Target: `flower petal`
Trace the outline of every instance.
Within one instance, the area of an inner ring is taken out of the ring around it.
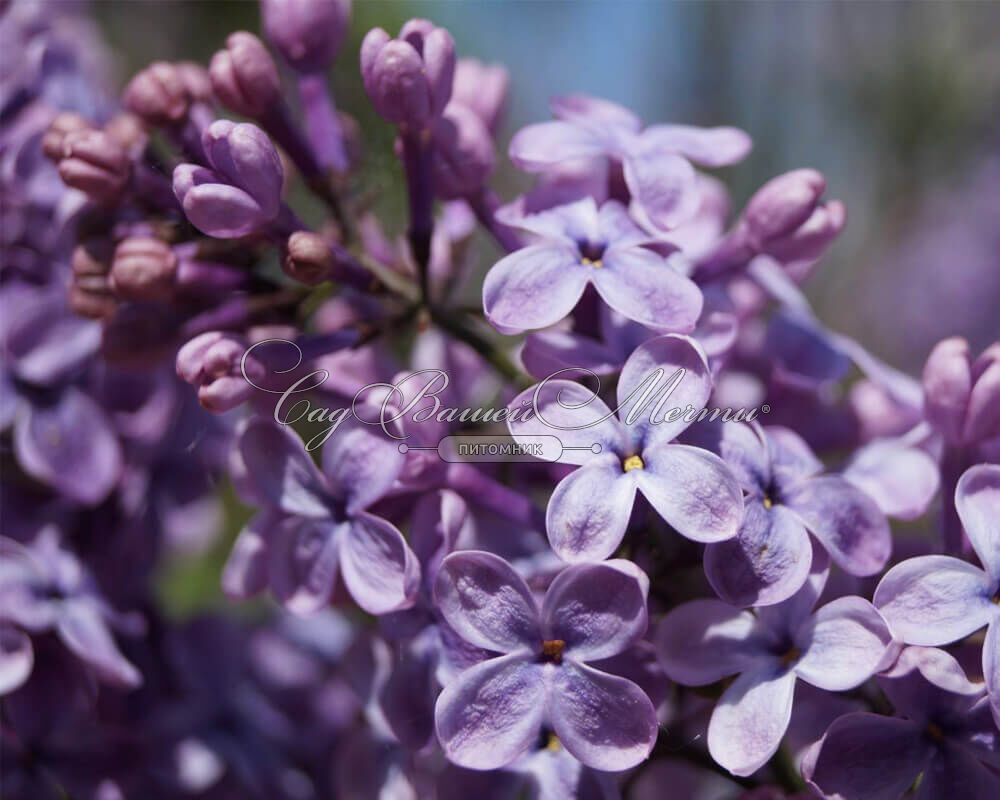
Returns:
[[[403,469],[407,457],[399,449],[399,442],[387,435],[380,425],[363,422],[352,413],[343,420],[323,446],[322,460],[323,472],[329,482],[331,489],[346,500],[347,513],[352,514],[371,505],[387,492]],[[359,411],[360,418],[370,421],[381,419],[379,409],[367,413]],[[391,411],[387,411],[386,418],[390,417]]]
[[[744,514],[742,494],[740,487],[722,460],[714,454],[692,446],[677,444],[662,444],[642,452],[646,468],[633,471],[643,495],[661,516],[682,535],[694,541],[717,542],[729,539],[736,535]]]
[[[550,242],[527,247],[514,252],[502,259],[491,268],[484,281],[483,292],[484,311],[488,320],[502,332],[509,333],[548,327],[566,317],[579,301],[590,278],[590,269],[580,264],[576,252],[567,245]]]
[[[812,547],[807,532],[799,520],[780,506],[775,506],[768,510],[758,500],[746,503],[744,519],[734,539],[706,545],[704,557],[705,574],[714,591],[726,602],[743,607],[775,604],[792,596],[802,585],[808,575],[812,558]]]
[[[874,498],[885,515],[901,519],[915,519],[924,513],[937,491],[940,480],[939,470],[935,461],[923,450],[903,446],[893,441],[876,441],[858,450],[843,474],[844,478]]]
[[[703,297],[697,285],[678,271],[668,260],[642,247],[612,247],[604,253],[602,268],[592,268],[591,278],[600,296],[610,307],[631,319],[656,330],[688,333],[694,329],[703,308]]]
[[[230,597],[238,599],[245,599],[257,594],[267,588],[269,557],[267,538],[272,528],[280,522],[280,515],[272,510],[263,510],[250,520],[237,537],[223,570],[221,584],[224,592]]]
[[[527,126],[516,133],[509,145],[509,156],[516,166],[528,172],[537,172],[556,164],[566,161],[603,155],[609,147],[609,139],[595,127],[560,121],[552,121]]]
[[[956,508],[968,537],[985,570],[996,582],[1000,582],[1000,464],[981,464],[966,471],[959,480],[955,496]]]
[[[325,520],[316,520],[293,517],[286,519],[276,526],[272,535],[268,562],[270,585],[276,599],[290,611],[297,614],[314,613],[328,604],[335,586],[340,557],[339,550],[339,539],[346,536],[348,524]]]
[[[254,232],[268,222],[269,218],[258,202],[249,193],[238,187],[222,183],[206,183],[191,187],[184,196],[182,203],[185,215],[194,226],[207,235],[219,238],[238,238]]]
[[[0,623],[0,696],[10,693],[23,685],[31,674],[34,662],[34,654],[30,638],[22,631],[6,623]]]
[[[80,504],[94,506],[103,500],[119,480],[122,468],[122,453],[117,437],[104,411],[86,394],[72,387],[65,390],[53,405],[33,405],[18,421],[14,430],[14,445],[18,463],[29,474]]]
[[[803,655],[793,668],[799,677],[817,687],[829,691],[841,691],[853,688],[869,678],[878,668],[892,637],[884,620],[871,603],[859,597],[841,597],[820,608],[797,634],[796,643]]]
[[[488,650],[506,652],[525,648],[535,651],[540,647],[541,638],[535,601],[523,580],[503,558],[484,551],[460,551],[443,559],[434,587],[435,603],[447,622],[466,641]]]
[[[554,116],[562,120],[599,123],[621,128],[636,134],[642,126],[639,118],[629,110],[618,104],[604,99],[580,94],[554,97],[549,100],[549,106]]]
[[[909,559],[895,566],[885,574],[875,591],[873,601],[896,635],[909,644],[936,646],[958,640],[987,624],[999,614],[1000,609],[989,600],[995,585],[985,572],[971,564],[949,556],[929,555]]]
[[[448,760],[460,766],[480,770],[498,769],[510,763],[527,750],[537,738],[546,713],[546,688],[541,665],[531,663],[523,653],[488,660],[465,671],[445,687],[438,698],[435,710],[435,725],[438,739]]]
[[[509,405],[510,410],[529,409],[533,412],[527,420],[518,418],[507,423],[515,441],[528,443],[532,436],[545,435],[558,437],[562,443],[563,451],[559,459],[561,463],[582,465],[593,460],[600,454],[611,454],[624,457],[626,439],[622,424],[596,393],[578,383],[559,379],[545,381],[521,393]]]
[[[631,768],[647,759],[657,739],[658,728],[655,710],[650,700],[640,688],[627,679],[607,674],[569,660],[552,670],[549,704],[550,721],[560,741],[577,760],[593,769],[616,772]]]
[[[669,231],[694,216],[700,203],[696,171],[686,159],[678,155],[648,148],[629,152],[623,161],[624,177],[632,197],[632,211],[639,221],[648,226],[663,231]]]
[[[601,455],[564,478],[556,487],[549,500],[546,516],[546,528],[550,544],[560,558],[569,562],[604,560],[613,553],[624,537],[632,511],[636,488],[636,480],[623,471],[617,455]]]
[[[766,658],[766,635],[752,613],[713,599],[699,599],[684,604],[670,611],[660,623],[655,639],[661,662],[668,677],[682,684],[692,686],[706,685],[745,670]]]
[[[649,582],[644,572],[630,561],[618,559],[596,564],[574,564],[561,571],[552,582],[546,594],[541,611],[543,639],[559,639],[565,642],[567,657],[580,661],[592,661],[610,657],[625,650],[645,633],[647,625],[646,600]]]
[[[804,776],[824,797],[863,798],[867,800],[897,800],[910,788],[933,754],[934,748],[917,725],[908,720],[864,712],[853,712],[836,719],[829,727],[820,743],[817,754],[804,769]]]
[[[839,476],[824,476],[810,479],[782,492],[780,502],[792,511],[802,520],[806,527],[823,545],[835,562],[851,575],[864,576],[875,574],[883,569],[890,555],[892,546],[890,529],[884,515],[872,498]]]
[[[322,518],[330,516],[325,481],[297,436],[287,428],[262,419],[252,419],[240,436],[239,445],[247,476],[255,494],[273,506],[288,513],[307,517]]]
[[[120,652],[97,608],[88,601],[77,600],[64,602],[57,624],[57,632],[62,641],[78,657],[92,667],[101,679],[108,683],[125,688],[135,688],[142,684],[142,675]]]
[[[772,663],[756,669],[745,672],[723,693],[710,719],[707,737],[709,752],[716,761],[734,774],[742,776],[750,775],[764,765],[777,750],[789,724],[796,678],[794,672],[784,670]]]
[[[663,124],[648,127],[641,135],[641,140],[644,147],[669,152],[679,153],[695,162],[708,167],[717,167],[729,165],[740,162],[749,152],[753,144],[750,136],[743,131],[733,127],[723,127],[705,128],[686,125]]]
[[[340,540],[341,574],[351,595],[361,608],[376,615],[408,608],[414,604],[420,585],[420,564],[398,529],[388,521],[362,511],[351,519],[349,530]]]
[[[992,715],[996,724],[1000,729],[1000,623],[995,619],[988,627],[983,646],[982,659],[984,680],[988,691]]]
[[[598,375],[605,375],[618,371],[621,365],[621,358],[617,352],[606,344],[589,337],[558,329],[549,329],[528,334],[520,354],[521,360],[529,374],[539,379],[543,379],[562,370],[576,367],[583,370],[588,370]]]
[[[700,346],[690,337],[671,334],[648,340],[636,348],[625,362],[617,388],[618,414],[628,429],[631,442],[638,449],[672,441],[692,423],[679,416],[689,406],[696,410],[703,409],[710,396],[712,384],[707,360]],[[676,418],[667,417],[673,411]]]
[[[928,763],[914,800],[939,800],[946,797],[960,797],[964,800],[995,800],[1000,789],[1000,777],[981,763],[975,756],[950,742],[940,748],[938,756]]]

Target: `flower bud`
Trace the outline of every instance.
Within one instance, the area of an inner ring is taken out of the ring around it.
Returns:
[[[187,342],[178,352],[176,363],[177,374],[188,383],[197,387],[199,401],[204,408],[215,413],[223,413],[245,402],[251,395],[253,387],[244,376],[242,371],[245,366],[247,376],[259,386],[266,377],[266,371],[261,363],[252,357],[242,358],[250,345],[242,336],[216,331],[211,331],[199,335]]]
[[[451,103],[459,103],[470,109],[479,116],[491,133],[495,133],[506,106],[509,84],[509,76],[506,68],[498,64],[487,65],[475,59],[465,58],[457,60]]]
[[[418,19],[409,21],[403,26],[397,39],[392,39],[383,29],[375,28],[367,34],[361,47],[361,68],[364,87],[377,112],[390,122],[421,127],[441,115],[451,96],[455,67],[454,43],[449,33],[427,21]]]
[[[177,259],[167,243],[155,237],[133,236],[121,241],[116,248],[111,270],[111,286],[119,297],[126,300],[145,301],[166,300],[173,294],[177,270]]]
[[[71,257],[72,279],[69,294],[69,304],[73,311],[81,316],[94,319],[109,317],[115,310],[117,303],[110,285],[109,276],[113,246],[109,239],[101,237],[86,240],[75,247]]]
[[[485,124],[475,112],[465,106],[452,102],[446,109],[444,115],[433,123],[433,136],[435,147],[434,166],[435,170],[434,189],[442,199],[457,199],[466,197],[481,189],[494,169],[495,157],[492,138]]]
[[[968,344],[963,338],[954,337],[940,341],[931,352],[923,370],[924,404],[924,416],[950,444],[973,444],[1000,435],[1000,343],[996,343],[983,352],[978,359],[972,361]]]
[[[86,194],[97,202],[110,205],[120,199],[128,183],[131,166],[124,148],[111,136],[103,131],[89,130],[77,130],[67,133],[63,140],[62,158],[58,165],[58,171],[65,184]]]
[[[210,63],[209,73],[214,94],[225,106],[242,115],[252,118],[259,118],[274,106],[280,98],[281,90],[279,76],[273,59],[263,43],[254,35],[244,31],[231,34],[227,39],[226,48],[215,53]]]
[[[177,124],[186,117],[193,102],[208,100],[211,95],[211,87],[206,70],[193,62],[171,63],[159,61],[153,63],[135,75],[127,86],[123,94],[123,105],[150,126],[163,127]]]
[[[283,263],[284,271],[291,277],[309,285],[315,285],[327,280],[334,280],[361,288],[371,288],[374,278],[371,273],[359,264],[347,251],[318,234],[307,231],[297,231],[288,238],[286,258]]]
[[[342,45],[351,9],[350,0],[261,0],[262,25],[267,38],[292,68],[301,73],[308,74],[327,70]]]
[[[788,235],[769,242],[764,251],[781,262],[788,264],[794,262],[813,261],[819,258],[830,244],[840,235],[846,223],[846,208],[842,202],[834,200],[818,206],[804,224]]]
[[[85,118],[76,112],[60,112],[52,121],[42,139],[42,151],[48,159],[58,164],[64,154],[64,141],[69,132],[95,130],[94,126]]]
[[[281,208],[281,191],[284,174],[278,154],[267,135],[254,125],[247,123],[234,123],[228,120],[216,120],[206,130],[202,138],[202,144],[211,169],[189,164],[182,164],[175,168],[173,176],[174,192],[192,224],[209,235],[221,238],[235,238],[255,231],[278,216]]]
[[[792,233],[809,219],[825,189],[825,180],[822,174],[812,169],[799,169],[777,176],[763,185],[750,199],[743,214],[752,243],[757,249],[764,249],[768,242]]]
[[[128,153],[137,156],[143,151],[148,141],[148,138],[140,120],[136,115],[128,112],[117,112],[105,125],[103,130],[122,145]]]

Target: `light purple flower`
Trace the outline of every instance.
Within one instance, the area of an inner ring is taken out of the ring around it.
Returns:
[[[955,490],[955,503],[958,514],[982,568],[957,558],[940,555],[921,556],[909,559],[891,568],[878,585],[873,599],[896,635],[908,644],[934,646],[959,640],[988,625],[982,653],[983,672],[995,717],[1000,725],[1000,593],[1000,465],[985,464],[970,468],[961,477]]]
[[[557,121],[534,124],[519,131],[510,144],[509,155],[516,165],[529,172],[542,172],[569,161],[590,158],[608,158],[621,166],[637,218],[650,227],[666,231],[678,226],[696,212],[699,202],[695,172],[690,160],[711,168],[739,162],[751,148],[750,138],[742,131],[730,127],[703,128],[681,125],[655,125],[642,130],[640,120],[627,109],[605,100],[579,95],[555,98],[550,104]]]
[[[510,333],[549,327],[573,311],[588,285],[592,284],[605,303],[623,315],[658,331],[690,332],[702,311],[702,293],[678,268],[677,256],[666,258],[643,246],[652,240],[631,220],[623,204],[610,200],[599,208],[591,197],[576,202],[510,221],[511,225],[538,235],[539,242],[511,253],[492,267],[483,284],[483,300],[486,316],[501,332]]]
[[[261,0],[262,25],[267,38],[279,51],[285,60],[297,71],[303,74],[321,72],[327,69],[341,47],[348,24],[351,10],[351,0]]]
[[[353,599],[369,613],[381,614],[413,606],[420,586],[420,565],[398,529],[386,520],[364,510],[389,490],[405,462],[395,443],[372,426],[348,417],[339,425],[322,448],[323,472],[316,467],[299,438],[286,428],[262,419],[251,420],[241,435],[239,446],[250,490],[264,509],[242,532],[233,551],[236,562],[227,567],[229,588],[260,589],[259,579],[266,575],[275,596],[296,614],[317,611],[330,601],[338,571]]]
[[[140,617],[115,613],[97,592],[92,578],[72,554],[61,547],[55,529],[47,528],[42,531],[30,546],[25,546],[7,537],[0,537],[0,621],[13,624],[24,631],[35,634],[53,630],[65,646],[92,669],[103,682],[122,688],[135,688],[143,682],[140,673],[120,652],[108,628],[109,624],[136,633],[144,628]],[[5,642],[2,663],[3,681],[10,690],[20,684],[7,671],[12,668],[11,655],[13,649]],[[22,672],[27,654],[22,639],[16,653]]]
[[[975,360],[971,356],[968,343],[963,339],[955,337],[941,341],[931,352],[923,369],[924,405],[925,417],[943,437],[949,445],[973,445],[985,439],[1000,436],[1000,342],[988,348]]]
[[[558,484],[549,501],[546,524],[549,540],[556,553],[567,562],[601,560],[611,555],[624,537],[638,490],[659,514],[683,536],[700,542],[717,542],[734,537],[743,515],[742,492],[731,472],[717,455],[699,448],[673,442],[690,424],[694,414],[704,408],[712,389],[708,364],[700,346],[688,337],[670,334],[647,341],[635,350],[624,366],[617,387],[618,417],[595,395],[579,383],[552,379],[522,393],[508,407],[523,410],[531,403],[541,416],[513,420],[509,426],[514,439],[528,443],[534,435],[558,436],[564,446],[559,462],[581,466]]]
[[[623,560],[566,567],[552,582],[539,609],[526,584],[504,559],[484,551],[465,551],[448,556],[441,565],[435,585],[435,601],[448,623],[469,643],[502,654],[466,670],[445,687],[438,700],[435,712],[437,735],[450,761],[472,769],[493,769],[507,765],[533,746],[543,725],[549,725],[572,756],[587,766],[610,772],[628,769],[648,757],[657,737],[656,711],[645,694],[631,681],[593,669],[585,662],[607,658],[628,648],[642,636],[647,626],[646,598],[649,580],[633,563]]]
[[[507,69],[501,64],[486,64],[470,57],[457,60],[454,78],[452,96],[452,102],[463,105],[477,114],[491,133],[495,133],[507,104],[509,77]]]
[[[825,549],[839,566],[851,574],[861,576],[872,575],[884,568],[891,551],[891,534],[888,523],[877,503],[866,493],[839,475],[822,474],[823,467],[803,439],[788,428],[724,423],[718,426],[717,450],[739,480],[744,492],[745,517],[735,539],[706,546],[704,570],[714,590],[724,601],[741,606],[774,604],[791,596],[801,587],[809,572],[814,547]]]
[[[915,800],[937,800],[948,797],[966,800],[991,800],[1000,794],[1000,780],[995,771],[1000,764],[1000,735],[992,723],[982,684],[969,681],[958,662],[945,651],[912,646],[904,650],[893,668],[879,677],[878,682],[896,710],[897,716],[885,716],[864,712],[851,713],[837,719],[803,760],[803,775],[822,796],[853,800],[894,800],[903,796],[921,778],[914,795]]]
[[[841,597],[812,612],[829,573],[825,563],[814,565],[812,573],[799,592],[780,604],[758,609],[756,614],[710,599],[691,601],[671,611],[662,621],[656,635],[661,661],[668,677],[689,686],[712,684],[730,675],[739,674],[722,695],[711,716],[707,740],[709,751],[715,760],[735,775],[750,775],[764,765],[777,750],[789,724],[797,678],[826,691],[843,691],[858,686],[883,666],[891,641],[889,629],[877,610],[861,597]]]
[[[201,231],[219,238],[236,238],[256,231],[276,218],[281,210],[281,192],[284,172],[275,147],[264,132],[250,123],[234,123],[228,120],[216,120],[204,132],[201,142],[212,169],[192,164],[179,164],[173,172],[173,186],[175,194],[190,222]]]

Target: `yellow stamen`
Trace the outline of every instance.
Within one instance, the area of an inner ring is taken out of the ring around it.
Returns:
[[[795,662],[799,659],[801,654],[798,648],[793,647],[787,651],[782,658],[782,663],[787,666]]]
[[[769,496],[765,495],[763,499],[763,504],[765,509],[769,509],[773,507],[773,502]]]
[[[554,733],[550,733],[548,739],[546,746],[546,749],[551,752],[558,752],[561,748],[561,744],[558,738]]]
[[[561,664],[562,660],[562,656],[565,646],[565,641],[560,639],[544,640],[542,644],[542,653],[545,658],[557,664]]]
[[[634,455],[627,458],[623,463],[623,468],[625,472],[627,472],[633,469],[644,469],[644,463],[639,455]]]
[[[603,268],[603,261],[600,259],[593,260],[584,256],[581,261],[582,265],[591,266],[595,268]]]

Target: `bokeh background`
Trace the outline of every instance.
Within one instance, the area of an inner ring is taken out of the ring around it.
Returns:
[[[848,204],[849,226],[805,287],[823,321],[861,340],[876,354],[915,375],[934,342],[948,335],[963,334],[977,350],[1000,337],[1000,2],[645,2],[624,0],[547,2],[504,0],[355,0],[351,36],[330,74],[338,104],[360,120],[366,157],[362,181],[401,230],[402,180],[392,149],[392,129],[372,113],[359,84],[358,51],[364,33],[377,24],[394,33],[409,16],[425,16],[452,30],[460,55],[505,63],[511,75],[511,100],[500,142],[502,151],[519,126],[548,118],[547,97],[581,91],[625,103],[648,121],[738,125],[754,136],[755,148],[745,163],[724,172],[736,213],[753,190],[775,174],[807,165],[828,176],[828,194]],[[112,49],[119,86],[150,60],[187,58],[206,63],[230,31],[243,28],[259,33],[258,7],[252,0],[103,0],[90,7]],[[229,545],[222,541],[215,557],[170,567],[163,582],[173,606],[195,608],[217,592],[218,569]],[[501,157],[495,185],[505,200],[514,197],[529,182]],[[235,530],[241,520],[234,510],[227,526]]]

